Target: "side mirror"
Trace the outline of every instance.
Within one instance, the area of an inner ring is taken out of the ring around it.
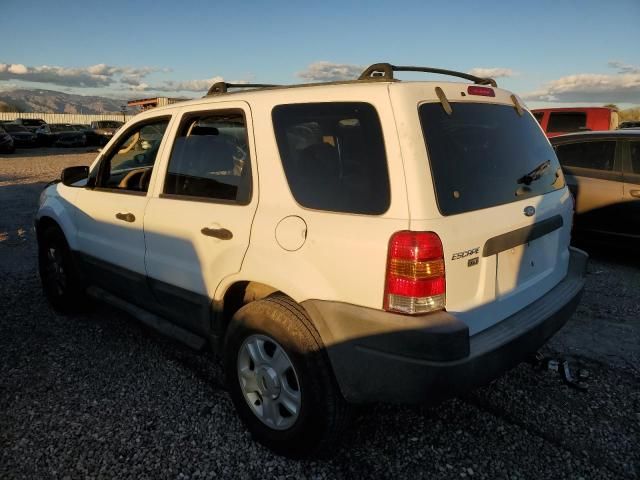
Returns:
[[[89,174],[89,166],[74,166],[72,167],[68,167],[62,170],[61,177],[61,181],[64,185],[69,186],[73,186],[73,184],[81,180],[88,178]]]

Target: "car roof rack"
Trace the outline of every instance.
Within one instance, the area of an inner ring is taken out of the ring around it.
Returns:
[[[394,76],[393,72],[403,71],[432,73],[453,76],[472,81],[476,84],[483,85],[490,85],[497,88],[497,83],[494,79],[479,77],[466,73],[443,69],[428,67],[406,66],[398,66],[387,63],[378,63],[370,66],[360,75],[359,80],[376,80],[385,81],[394,80]]]
[[[224,82],[216,82],[209,89],[205,97],[218,95],[228,93],[230,89],[249,89],[272,88],[288,88],[325,85],[338,84],[343,84],[373,81],[399,81],[394,78],[394,72],[402,71],[432,73],[457,77],[472,81],[476,84],[481,85],[490,85],[497,88],[497,82],[492,78],[479,77],[466,73],[443,69],[428,67],[406,66],[398,66],[387,63],[378,63],[367,67],[357,80],[349,80],[293,85],[259,84],[246,83],[236,84]]]
[[[243,84],[235,84],[223,82],[215,82],[209,89],[206,96],[216,95],[220,94],[225,93],[230,89],[235,88],[264,88],[277,87],[280,85],[268,84],[251,84],[247,83]]]

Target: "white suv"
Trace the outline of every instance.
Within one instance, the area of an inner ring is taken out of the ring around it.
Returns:
[[[554,152],[537,122],[517,96],[498,88],[493,80],[437,69],[376,64],[355,81],[285,87],[255,86],[231,93],[228,84],[215,84],[206,97],[141,113],[119,131],[90,167],[65,168],[60,181],[44,190],[36,222],[41,277],[46,295],[57,310],[74,311],[92,296],[111,303],[156,328],[196,348],[209,347],[223,356],[230,394],[239,413],[254,437],[279,453],[291,456],[311,455],[331,447],[344,426],[350,402],[422,402],[442,398],[492,380],[543,345],[573,314],[583,288],[586,254],[569,247],[573,202]],[[400,82],[393,76],[398,69],[454,75],[473,82]]]

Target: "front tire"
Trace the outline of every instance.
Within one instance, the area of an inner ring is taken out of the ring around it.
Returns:
[[[231,397],[241,418],[255,439],[278,454],[294,458],[328,454],[338,443],[338,439],[348,422],[348,407],[338,388],[327,356],[318,333],[302,308],[289,298],[279,293],[243,306],[235,315],[226,334],[224,352],[224,366]]]
[[[54,225],[45,226],[38,238],[38,249],[39,271],[43,290],[46,297],[55,310],[61,313],[74,313],[85,309],[88,303],[87,297],[78,271],[73,261],[72,253],[60,228]]]

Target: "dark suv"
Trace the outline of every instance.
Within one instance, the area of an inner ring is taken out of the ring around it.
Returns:
[[[593,239],[610,239],[614,236],[621,239],[640,239],[640,130],[628,130],[576,133],[556,137],[551,140],[566,175],[567,184],[574,194],[576,205],[575,234],[586,234]]]

